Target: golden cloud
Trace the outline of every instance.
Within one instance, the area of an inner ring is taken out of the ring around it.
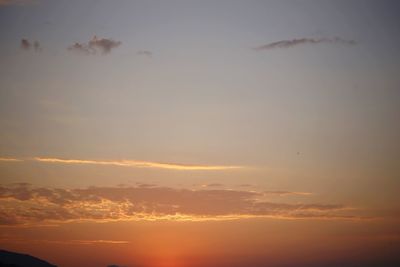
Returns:
[[[0,225],[17,225],[45,223],[57,223],[86,220],[101,222],[139,220],[156,221],[160,220],[191,221],[227,220],[251,218],[300,219],[363,219],[362,217],[342,212],[348,211],[348,207],[338,204],[278,203],[261,200],[265,193],[251,191],[219,190],[198,190],[180,189],[165,187],[96,187],[69,189],[57,188],[33,187],[26,184],[19,184],[11,186],[0,186]]]
[[[225,170],[242,168],[244,167],[238,166],[234,166],[212,165],[193,165],[173,163],[164,163],[147,161],[127,160],[110,161],[94,160],[69,159],[48,158],[35,157],[34,160],[42,162],[50,163],[73,164],[84,164],[105,165],[120,166],[127,167],[150,168],[156,168],[178,170]]]

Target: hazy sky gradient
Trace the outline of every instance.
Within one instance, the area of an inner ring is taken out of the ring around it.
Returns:
[[[0,1],[0,195],[2,228],[0,237],[1,247],[48,256],[34,244],[53,248],[52,260],[62,267],[70,267],[80,263],[61,255],[68,250],[87,255],[107,248],[111,252],[92,262],[84,261],[87,266],[104,266],[118,260],[128,266],[239,266],[313,266],[317,264],[371,264],[364,266],[400,261],[395,248],[399,247],[400,129],[400,55],[397,50],[400,39],[400,4],[395,1],[53,1]],[[132,221],[134,204],[141,203],[143,217],[155,212],[160,219],[177,211],[190,218],[235,215],[235,221],[182,222],[176,217],[169,221]],[[123,187],[133,195],[175,192],[174,196],[140,197],[127,201],[116,196]],[[303,214],[302,209],[308,205],[341,206],[343,210],[326,210]],[[68,214],[60,212],[81,205],[87,205],[87,209]],[[129,235],[143,231],[138,239],[118,233],[121,224]],[[130,241],[116,244],[111,242],[85,244],[85,240]],[[93,187],[107,191],[90,195],[85,194]],[[252,217],[261,212],[265,218],[242,219],[245,215]],[[41,204],[39,213],[25,212]],[[187,198],[192,199],[184,209],[181,200]],[[303,192],[311,194],[281,194],[277,192]],[[99,215],[100,204],[110,205]],[[284,261],[285,254],[293,256],[294,261]],[[286,220],[290,217],[301,215],[301,220]],[[218,207],[218,215],[206,212]],[[320,215],[328,220],[315,219],[316,212]],[[102,224],[95,222],[110,219],[114,221]],[[58,159],[45,162],[37,158]],[[128,258],[131,249],[136,258]],[[28,183],[32,185],[16,185],[12,183]]]

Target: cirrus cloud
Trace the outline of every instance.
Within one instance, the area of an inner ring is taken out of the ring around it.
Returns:
[[[124,167],[146,168],[165,169],[173,170],[190,171],[217,171],[239,169],[245,168],[243,166],[229,165],[205,165],[195,164],[173,163],[161,162],[138,160],[102,160],[80,159],[75,159],[49,158],[38,157],[30,158],[12,158],[0,157],[0,162],[18,162],[35,161],[43,163],[54,164],[81,165],[104,165]]]
[[[258,51],[270,50],[274,49],[285,48],[290,48],[301,45],[310,44],[333,44],[350,45],[354,45],[357,43],[353,40],[349,40],[338,37],[335,37],[331,38],[303,38],[286,40],[282,40],[265,44],[257,47],[253,48],[253,50]]]
[[[107,161],[103,160],[93,160],[71,159],[47,158],[35,157],[33,160],[46,163],[71,164],[98,165],[106,165],[126,167],[151,168],[155,168],[177,170],[223,170],[236,169],[243,168],[240,166],[216,165],[200,165],[190,164],[174,163],[154,162],[150,161],[128,160],[111,160]]]

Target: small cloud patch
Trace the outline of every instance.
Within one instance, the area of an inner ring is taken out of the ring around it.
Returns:
[[[67,48],[69,51],[73,51],[89,55],[94,55],[99,53],[102,54],[108,54],[114,49],[118,47],[122,44],[122,42],[107,38],[99,38],[95,35],[93,38],[86,43],[81,43],[77,42]]]
[[[32,50],[36,52],[39,52],[43,49],[38,41],[30,41],[27,39],[24,38],[20,40],[20,48],[25,51],[27,51]]]
[[[150,51],[146,50],[140,50],[136,53],[139,55],[148,57],[152,57],[153,55],[154,54]]]

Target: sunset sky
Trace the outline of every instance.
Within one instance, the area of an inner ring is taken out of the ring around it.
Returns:
[[[34,255],[62,267],[105,267],[112,264],[129,267],[383,267],[400,266],[400,3],[396,1],[319,0],[311,1],[190,0],[142,1],[0,0],[0,248]]]

